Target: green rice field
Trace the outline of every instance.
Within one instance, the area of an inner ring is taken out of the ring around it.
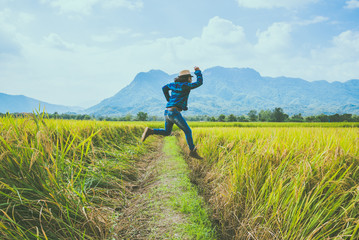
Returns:
[[[205,158],[201,161],[195,160],[188,161],[205,193],[224,236],[233,236],[238,239],[359,239],[359,128],[323,127],[283,127],[229,128],[218,127],[214,128],[197,128],[193,131],[200,153]],[[186,150],[186,144],[182,136],[182,147]]]
[[[145,127],[134,124],[126,124],[86,121],[47,120],[42,116],[21,119],[5,118],[0,118],[0,239],[105,239],[110,235],[116,208],[122,205],[128,192],[127,187],[132,180],[136,178],[137,171],[134,164],[145,151],[145,147],[138,144],[138,139]]]
[[[230,123],[190,122],[195,142],[204,160],[187,159],[187,163],[192,170],[191,177],[211,210],[211,218],[219,233],[221,239],[359,239],[359,123]],[[150,150],[150,144],[141,144],[139,140],[145,127],[164,127],[164,122],[114,122],[59,120],[49,120],[43,115],[22,118],[0,117],[0,239],[111,239],[115,221],[131,192],[131,185],[138,177],[138,165]],[[183,133],[178,136],[180,145],[185,156],[188,148]],[[152,140],[160,141],[161,137]]]

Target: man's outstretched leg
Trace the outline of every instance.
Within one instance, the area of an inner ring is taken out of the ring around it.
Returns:
[[[154,130],[148,127],[146,127],[142,135],[141,140],[143,142],[144,142],[146,138],[154,133]]]
[[[156,135],[169,136],[171,134],[173,126],[173,122],[169,121],[171,120],[166,119],[165,124],[165,129],[152,129],[148,127],[146,127],[142,135],[141,141],[144,142],[147,137],[151,135]]]

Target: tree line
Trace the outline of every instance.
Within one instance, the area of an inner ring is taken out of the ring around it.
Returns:
[[[272,110],[262,110],[258,112],[255,110],[251,110],[247,115],[237,116],[232,114],[228,115],[221,114],[217,118],[213,117],[209,117],[208,121],[225,122],[359,122],[359,116],[351,114],[337,114],[329,115],[323,114],[303,117],[301,113],[290,116],[284,112],[282,108],[276,108]]]
[[[218,116],[199,115],[195,116],[186,116],[187,121],[200,121],[223,122],[359,122],[359,116],[351,114],[335,114],[329,115],[323,114],[303,117],[301,113],[290,116],[284,112],[282,108],[275,108],[272,110],[261,110],[258,112],[255,110],[251,110],[245,115],[237,116],[233,114],[226,115],[222,114]],[[128,114],[124,116],[97,116],[85,114],[74,114],[64,113],[60,114],[56,112],[55,113],[46,115],[50,119],[62,119],[85,120],[112,121],[163,121],[163,117],[151,116],[144,112],[138,112],[136,115]],[[23,117],[30,114],[26,113],[0,113],[0,117],[8,115],[15,117]]]

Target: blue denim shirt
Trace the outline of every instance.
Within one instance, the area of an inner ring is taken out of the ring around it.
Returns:
[[[167,103],[166,107],[177,107],[183,110],[187,110],[187,103],[190,91],[195,88],[200,87],[203,83],[203,79],[202,74],[200,70],[195,70],[195,74],[197,77],[197,81],[193,83],[183,82],[185,83],[177,82],[171,83],[164,86],[162,89],[168,103]],[[171,90],[171,95],[170,97],[169,91]]]

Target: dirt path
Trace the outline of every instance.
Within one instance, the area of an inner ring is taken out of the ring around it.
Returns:
[[[112,239],[215,239],[214,235],[214,231],[208,218],[207,212],[203,207],[203,202],[202,198],[198,196],[195,187],[193,187],[188,178],[188,167],[182,156],[175,137],[170,137],[156,140],[156,151],[150,154],[149,158],[145,160],[141,177],[138,182],[138,186],[133,196],[128,203],[126,208],[120,214],[119,221],[114,230],[117,232],[117,236]]]

